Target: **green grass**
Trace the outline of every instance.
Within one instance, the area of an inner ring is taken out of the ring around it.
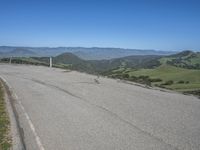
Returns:
[[[174,84],[166,86],[164,87],[169,88],[174,90],[181,91],[195,89],[200,89],[200,70],[188,69],[180,68],[164,64],[154,69],[141,69],[134,71],[134,70],[129,72],[129,75],[132,76],[138,76],[145,75],[150,77],[151,78],[159,78],[163,80],[162,83],[163,83],[170,80],[174,81]],[[189,81],[189,83],[187,85],[186,83],[182,84],[176,83],[181,80],[185,81]]]
[[[176,83],[169,86],[165,86],[167,87],[178,91],[188,91],[200,89],[200,83],[196,83],[182,84],[178,84]]]
[[[166,57],[164,57],[160,59],[159,60],[161,64],[167,64],[167,62],[171,62],[169,63],[173,64],[173,66],[177,66],[191,69],[193,66],[193,69],[199,69],[198,65],[200,65],[200,53],[188,52],[183,52],[175,55],[173,55]]]
[[[61,64],[53,64],[53,67],[62,68],[66,68],[66,69],[71,67],[73,65],[67,64],[63,64],[59,63]]]
[[[11,148],[11,140],[9,136],[9,126],[10,124],[8,114],[6,110],[6,105],[4,99],[4,95],[1,83],[0,84],[0,150],[7,150]]]
[[[191,61],[191,64],[200,64],[200,53],[197,58],[193,58]]]
[[[20,57],[17,59],[22,59],[20,60],[25,61],[35,63],[41,63],[41,61],[28,57]]]
[[[161,64],[166,64],[168,60],[169,61],[170,61],[174,58],[168,57],[164,57],[160,59],[159,60]]]

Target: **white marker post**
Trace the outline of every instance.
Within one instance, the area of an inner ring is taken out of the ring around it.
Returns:
[[[12,62],[12,57],[10,57],[9,64],[13,63]]]
[[[52,57],[50,57],[49,63],[49,67],[52,68]]]

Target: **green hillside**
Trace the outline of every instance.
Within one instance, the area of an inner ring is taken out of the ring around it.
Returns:
[[[149,66],[146,65],[138,67],[134,67],[128,66],[130,67],[124,67],[122,66],[112,70],[109,70],[103,74],[113,78],[118,78],[136,82],[153,86],[157,86],[187,93],[195,94],[196,95],[200,95],[200,53],[198,52],[187,51],[183,51],[183,52],[168,56],[164,56],[161,58],[156,58],[146,62]],[[151,65],[154,64],[158,61],[160,62],[155,64],[158,64],[156,65]]]
[[[131,76],[139,76],[143,75],[144,76],[148,76],[151,78],[158,78],[162,80],[162,82],[154,83],[152,84],[157,85],[161,85],[163,86],[172,89],[179,90],[177,91],[191,90],[200,89],[200,70],[191,69],[187,69],[164,64],[154,69],[141,69],[134,71],[130,71],[129,74]],[[173,81],[173,84],[169,85],[162,85],[163,84],[170,80]]]
[[[185,51],[172,55],[164,57],[159,60],[162,64],[168,64],[178,67],[190,69],[200,69],[200,52],[195,52],[197,53],[190,51]]]

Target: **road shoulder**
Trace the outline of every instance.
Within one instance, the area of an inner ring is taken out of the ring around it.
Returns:
[[[13,106],[14,108],[14,100],[11,89],[7,84],[5,80],[6,79],[0,78],[0,82],[2,85],[2,89],[4,92],[4,96],[6,107],[8,114],[8,115],[10,122],[10,133],[9,133],[11,138],[12,144],[12,149],[15,150],[24,150],[24,147],[22,143],[22,138],[20,134],[20,128],[18,124],[17,117],[16,111],[15,113]]]

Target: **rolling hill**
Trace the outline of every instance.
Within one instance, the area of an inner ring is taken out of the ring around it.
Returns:
[[[7,52],[0,52],[0,55],[1,59],[3,57],[28,57],[33,56],[31,57],[36,56],[38,56],[37,53],[34,52],[30,50],[23,48],[16,48],[12,50]]]
[[[8,53],[8,55],[15,57],[21,57],[24,56],[22,57],[27,56],[36,56],[38,55],[34,52],[33,51],[21,48],[17,48]]]
[[[154,67],[151,65],[149,65],[153,67],[146,67],[142,66],[137,68],[135,67],[123,67],[116,69],[108,71],[106,75],[111,76],[109,77],[119,78],[136,82],[147,84],[153,86],[157,86],[187,93],[191,93],[193,94],[200,95],[200,67],[199,69],[200,61],[200,57],[199,52],[185,51],[172,55],[166,56],[162,56],[161,58],[157,58],[152,60],[155,64],[155,61],[159,61],[158,65]],[[148,61],[146,62],[150,64]]]
[[[146,68],[152,68],[156,66],[159,66],[160,62],[156,60],[161,57],[160,56],[148,55],[142,56],[144,55],[121,57],[123,58],[118,58],[107,60],[84,60],[75,55],[71,53],[64,53],[62,54],[57,56],[53,58],[53,63],[55,64],[70,65],[72,70],[73,69],[83,71],[91,73],[102,73],[110,70],[115,69],[119,67],[126,67],[139,68],[143,67]]]
[[[125,56],[142,55],[167,55],[177,53],[175,52],[163,51],[149,50],[131,49],[113,48],[103,48],[94,47],[90,48],[78,48],[77,51],[76,51],[72,53],[83,59],[88,60],[102,60],[106,59],[108,60],[116,58],[127,57]]]
[[[89,48],[83,47],[53,47],[55,48],[47,47],[24,47],[0,46],[0,53],[2,52],[6,54],[6,53],[10,53],[12,51],[16,49],[23,49],[29,51],[31,51],[37,54],[37,56],[43,57],[47,57],[52,56],[54,57],[63,53],[68,52],[72,53],[84,60],[97,60],[110,59],[124,57],[134,55],[167,55],[174,54],[177,52],[167,51],[147,50],[133,49],[113,48],[109,48],[93,47]],[[9,56],[11,55],[4,55],[4,57]],[[0,54],[2,57],[3,55]],[[16,55],[19,56],[21,55]],[[21,57],[23,56],[22,54]]]
[[[192,90],[200,88],[200,70],[190,69],[186,69],[165,64],[153,69],[142,69],[131,71],[129,71],[129,75],[132,76],[148,76],[153,79],[158,78],[162,80],[162,81],[154,83],[152,84],[156,85],[155,84],[159,85],[172,89],[180,91],[185,90]],[[168,84],[170,85],[164,84],[168,81],[173,81],[173,84]]]
[[[162,63],[164,63],[178,67],[192,69],[200,69],[200,52],[195,52],[197,53],[190,51],[185,51],[172,55],[161,58],[160,61]]]

